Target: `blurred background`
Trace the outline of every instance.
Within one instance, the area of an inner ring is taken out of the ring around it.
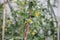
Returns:
[[[59,32],[60,28],[60,0],[9,0],[3,1],[5,0],[0,0],[0,40],[59,40],[60,36],[59,38],[60,32],[60,30]],[[5,14],[6,12],[5,17],[5,21],[4,19],[5,23],[5,26],[3,26],[3,18],[4,20],[3,16],[4,18],[3,14],[4,16],[4,11],[3,11],[5,8]],[[4,29],[1,27],[6,27]],[[4,36],[4,39],[1,38]],[[3,32],[4,35],[2,35]]]

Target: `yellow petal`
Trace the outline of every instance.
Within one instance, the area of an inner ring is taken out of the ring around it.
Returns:
[[[28,23],[32,23],[32,20],[30,19],[27,20]]]
[[[15,2],[17,2],[17,0],[12,0]]]
[[[24,5],[26,3],[22,1],[21,4]]]
[[[37,33],[33,32],[32,31],[32,35],[35,35]]]
[[[41,16],[40,15],[40,12],[36,12],[35,15],[37,17]]]

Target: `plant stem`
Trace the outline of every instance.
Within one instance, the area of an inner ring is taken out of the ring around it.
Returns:
[[[6,10],[6,0],[4,0],[4,6],[3,4],[4,7],[3,12],[4,10],[3,15],[3,20],[2,31],[2,40],[4,40],[5,36],[4,37],[5,33],[4,35],[5,31],[5,22]]]

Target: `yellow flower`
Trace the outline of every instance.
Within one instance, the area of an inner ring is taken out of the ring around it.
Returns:
[[[32,32],[33,37],[36,33],[37,32]]]
[[[40,15],[40,12],[36,12],[35,15],[37,17],[41,16]]]
[[[33,20],[29,19],[28,18],[27,23],[32,23],[32,21]]]
[[[12,0],[15,2],[17,2],[17,0]]]
[[[21,4],[24,5],[26,3],[22,1]]]

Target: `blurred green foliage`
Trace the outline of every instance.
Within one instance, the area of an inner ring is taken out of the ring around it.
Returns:
[[[52,13],[54,12],[51,13],[51,8],[47,7],[49,6],[45,7],[44,8],[43,4],[41,4],[37,5],[38,1],[36,0],[31,1],[23,0],[22,1],[16,0],[18,1],[15,0],[14,1],[18,6],[20,10],[16,11],[15,12],[12,8],[11,10],[13,19],[14,18],[13,22],[11,21],[12,19],[11,19],[7,17],[6,18],[5,34],[5,40],[23,40],[24,36],[25,29],[25,25],[28,21],[30,24],[29,29],[28,36],[27,40],[46,40],[44,39],[50,36],[52,36],[54,40],[57,40],[57,32],[56,28],[57,30],[57,25],[55,21],[56,21],[55,17]],[[2,21],[3,9],[3,5],[0,5],[0,40],[3,40],[1,39],[2,35],[1,37],[2,33],[1,30],[2,32]],[[30,19],[28,18],[31,17]],[[48,3],[47,2],[47,4],[48,4]],[[31,13],[31,14],[30,15],[30,13]],[[56,26],[55,27],[55,25],[56,25]]]

